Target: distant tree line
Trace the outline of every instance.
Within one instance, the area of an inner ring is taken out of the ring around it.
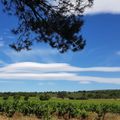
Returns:
[[[39,97],[40,100],[49,100],[49,99],[54,97],[55,98],[69,99],[78,100],[93,99],[119,99],[120,97],[120,90],[95,90],[93,91],[85,91],[69,92],[65,91],[57,92],[2,92],[0,93],[0,97],[4,97],[3,98],[5,101],[9,96],[13,96],[13,98],[17,100],[18,98],[19,100],[20,96],[24,96],[24,99],[27,100],[30,98],[28,97],[37,97],[35,96]]]

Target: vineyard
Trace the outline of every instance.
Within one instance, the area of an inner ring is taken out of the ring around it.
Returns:
[[[92,100],[94,99],[86,100],[73,100],[56,98],[52,98],[48,100],[40,100],[40,98],[38,97],[26,97],[22,96],[18,97],[9,96],[8,98],[2,97],[0,97],[0,112],[1,114],[5,114],[8,117],[12,117],[16,112],[21,113],[25,116],[35,115],[38,119],[47,120],[52,120],[53,117],[62,118],[62,120],[69,120],[74,118],[80,120],[87,120],[88,116],[92,113],[93,115],[93,113],[97,116],[93,119],[96,120],[104,120],[105,115],[108,113],[117,114],[115,115],[120,115],[120,101],[118,98],[117,100],[113,99],[104,99]]]

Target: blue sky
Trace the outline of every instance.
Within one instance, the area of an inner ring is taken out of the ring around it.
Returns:
[[[106,5],[109,6],[106,2],[101,3],[100,0],[96,0],[94,6],[90,11],[86,13],[84,26],[82,30],[83,35],[86,40],[87,44],[84,50],[80,52],[73,53],[69,51],[69,53],[61,54],[55,49],[50,48],[49,46],[44,44],[34,45],[31,51],[27,51],[17,52],[9,48],[8,44],[16,39],[16,37],[10,31],[11,28],[17,25],[17,21],[15,17],[9,16],[1,12],[1,7],[0,10],[0,68],[0,91],[58,91],[65,90],[69,91],[84,90],[89,90],[112,89],[120,89],[120,23],[119,25],[120,17],[120,10],[115,3],[111,2],[114,0],[110,0],[110,4],[112,4],[112,8],[108,7],[106,10]],[[117,2],[120,3],[120,1]],[[99,7],[98,5],[99,2]]]

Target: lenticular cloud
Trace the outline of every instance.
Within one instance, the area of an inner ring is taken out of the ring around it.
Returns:
[[[31,62],[21,62],[23,63],[18,63],[10,64],[6,66],[2,67],[0,67],[0,80],[6,79],[8,80],[12,79],[13,80],[61,80],[74,81],[82,83],[89,83],[93,82],[102,83],[119,84],[120,84],[120,78],[110,78],[99,76],[81,76],[81,72],[91,72],[89,73],[98,72],[109,72],[107,73],[114,72],[120,72],[120,67],[96,67],[82,68],[74,66],[69,65],[71,64],[61,63],[51,63],[47,64]]]

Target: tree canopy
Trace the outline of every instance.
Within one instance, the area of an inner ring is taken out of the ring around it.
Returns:
[[[40,42],[44,42],[48,44],[53,48],[56,48],[62,53],[66,52],[67,50],[78,51],[84,48],[85,44],[85,41],[83,37],[80,32],[84,22],[83,17],[83,15],[85,8],[90,7],[93,5],[93,0],[1,0],[3,7],[4,12],[7,12],[8,14],[17,16],[19,22],[17,27],[11,30],[14,34],[19,36],[15,43],[12,43],[10,46],[16,50],[19,51],[23,49],[25,49],[30,50],[32,45],[34,41]]]

